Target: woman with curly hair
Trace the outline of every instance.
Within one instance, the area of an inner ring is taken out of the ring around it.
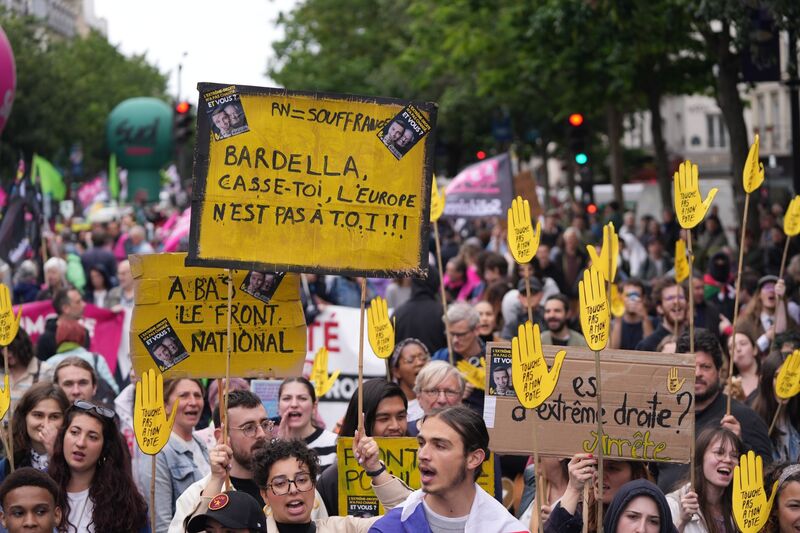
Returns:
[[[136,532],[150,532],[145,500],[141,496],[133,481],[128,450],[116,426],[114,411],[83,400],[78,400],[67,410],[64,422],[56,440],[54,454],[50,462],[49,473],[62,490],[59,505],[64,512],[59,531],[67,533]]]

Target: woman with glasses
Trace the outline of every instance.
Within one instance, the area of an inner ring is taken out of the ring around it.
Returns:
[[[15,468],[31,466],[41,471],[48,470],[49,459],[53,454],[56,437],[63,423],[64,413],[69,408],[69,401],[61,389],[49,382],[39,382],[29,388],[19,402],[12,418],[13,447]],[[10,473],[10,464],[7,457],[0,460],[0,482]]]
[[[128,450],[117,428],[114,411],[83,400],[77,400],[66,412],[64,423],[56,439],[54,453],[49,466],[49,473],[61,489],[59,505],[64,513],[58,530],[69,533],[134,532],[150,532],[146,504],[133,481]]]
[[[414,390],[423,413],[427,415],[436,409],[457,405],[461,403],[465,388],[465,381],[460,372],[452,365],[443,361],[431,361],[423,367],[417,375]],[[408,424],[408,436],[417,436],[419,432],[418,421]]]
[[[674,524],[680,533],[725,533],[737,530],[733,520],[732,503],[732,485],[734,468],[738,465],[742,444],[740,439],[732,432],[723,427],[704,429],[697,438],[695,461],[695,491],[687,481],[677,490],[667,495]]]
[[[192,379],[164,380],[163,386],[167,417],[171,416],[173,409],[177,409],[171,435],[166,445],[156,456],[155,493],[156,531],[166,531],[175,512],[177,499],[187,488],[210,473],[209,455],[205,444],[194,432],[204,408],[203,387],[199,381]],[[152,462],[149,458],[137,460],[137,481],[144,494],[149,495],[152,476]]]
[[[317,400],[314,387],[306,378],[299,377],[285,379],[280,386],[278,396],[278,407],[280,418],[279,434],[281,438],[303,440],[308,446],[316,451],[320,459],[321,467],[320,472],[336,461],[336,434],[319,426],[317,419]]]
[[[397,344],[390,358],[390,365],[392,381],[398,384],[408,400],[408,422],[416,421],[424,415],[414,390],[417,376],[422,369],[430,360],[430,354],[427,348],[421,340],[414,338],[407,338]]]

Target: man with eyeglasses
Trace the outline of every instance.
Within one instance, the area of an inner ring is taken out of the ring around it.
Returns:
[[[660,323],[653,333],[641,340],[636,346],[636,351],[650,351],[655,352],[662,339],[669,335],[680,335],[688,324],[688,304],[686,298],[685,288],[679,284],[671,277],[665,277],[657,281],[653,287],[652,296],[656,304],[656,310],[661,319]]]
[[[243,491],[255,498],[262,508],[264,503],[260,490],[253,480],[252,459],[254,451],[264,446],[271,437],[272,424],[260,399],[252,392],[245,390],[237,390],[228,392],[228,446],[222,444],[223,438],[219,406],[213,411],[214,434],[218,443],[209,453],[211,473],[190,486],[176,501],[176,512],[169,526],[169,533],[183,533],[185,520],[195,512],[204,497],[211,498],[223,491],[226,478],[229,474],[233,489]]]
[[[621,291],[625,308],[623,316],[612,319],[610,344],[610,348],[615,349],[633,350],[642,339],[652,334],[654,329],[648,314],[644,299],[644,283],[637,279],[631,278],[623,282]]]

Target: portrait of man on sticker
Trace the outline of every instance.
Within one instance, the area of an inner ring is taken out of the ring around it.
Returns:
[[[172,327],[166,319],[164,319],[155,325],[149,328],[139,336],[156,364],[162,372],[174,366],[189,357],[189,353],[184,346]]]
[[[430,124],[421,112],[414,106],[407,106],[386,124],[383,129],[379,130],[378,137],[392,154],[399,160],[421,139],[429,132],[431,128]]]
[[[269,303],[285,274],[282,272],[270,272],[250,271],[245,278],[239,289],[265,303]]]

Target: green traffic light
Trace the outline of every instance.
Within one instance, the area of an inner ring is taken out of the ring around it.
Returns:
[[[588,161],[588,155],[585,153],[577,153],[575,156],[575,160],[577,164],[581,165],[585,165]]]

